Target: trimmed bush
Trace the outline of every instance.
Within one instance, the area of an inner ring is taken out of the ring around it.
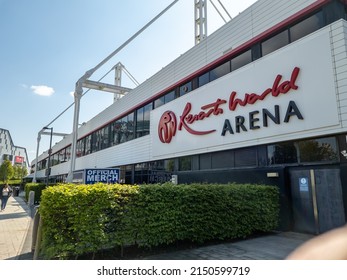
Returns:
[[[34,191],[35,192],[34,203],[37,204],[40,202],[41,198],[42,191],[46,188],[46,184],[42,183],[27,183],[24,188],[25,192],[25,198],[27,202],[29,198],[29,193],[30,191]]]
[[[133,194],[137,193],[137,187],[125,185],[106,185],[102,184],[84,185],[65,184],[47,188],[43,193],[39,210],[43,221],[43,239],[42,246],[45,257],[50,258],[66,258],[70,256],[76,256],[106,248],[114,247],[122,244],[124,237],[120,225],[129,200]]]
[[[226,185],[208,184],[174,185],[170,183],[159,185],[145,185],[141,186],[96,184],[92,185],[61,185],[50,187],[43,191],[41,199],[40,212],[43,222],[43,253],[45,258],[68,258],[108,248],[125,245],[137,245],[143,247],[148,247],[169,244],[179,241],[203,242],[209,240],[239,238],[246,237],[257,232],[267,232],[273,230],[277,227],[279,208],[279,196],[277,188],[268,186],[230,184]]]

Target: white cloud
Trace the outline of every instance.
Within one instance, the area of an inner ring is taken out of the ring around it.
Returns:
[[[74,91],[73,91],[69,93],[70,95],[70,96],[74,97]]]
[[[33,85],[30,87],[35,94],[42,96],[50,96],[55,92],[53,88],[43,85],[39,85],[37,86]]]

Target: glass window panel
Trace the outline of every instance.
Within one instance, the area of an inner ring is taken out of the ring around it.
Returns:
[[[109,132],[110,126],[108,125],[102,129],[102,134],[101,138],[102,136],[101,143],[101,149],[105,149],[109,147],[110,141],[109,136]]]
[[[52,155],[51,154],[50,161],[50,166],[53,166],[58,164],[58,154],[56,153]]]
[[[257,154],[258,162],[258,166],[266,166],[267,164],[267,151],[266,146],[258,146],[258,156]]]
[[[179,171],[190,171],[192,169],[191,166],[191,157],[189,156],[185,157],[183,157],[179,158]]]
[[[298,162],[297,157],[297,151],[295,146],[293,142],[288,142],[284,143],[280,143],[272,145],[268,145],[267,149],[268,151],[268,161],[269,165],[280,164],[285,164],[296,163]]]
[[[256,166],[257,164],[257,151],[256,147],[252,147],[254,148],[247,148],[243,149],[235,150],[235,167],[241,167],[252,166]]]
[[[336,138],[334,137],[328,137],[326,138],[316,139],[300,141],[298,143],[300,154],[300,162],[303,163],[313,162],[338,161],[338,152]]]
[[[66,149],[64,149],[60,151],[59,154],[59,162],[62,163],[66,161],[66,157],[65,152],[66,154]]]
[[[65,154],[66,158],[66,161],[69,161],[71,158],[71,145],[67,147],[66,150]]]
[[[213,153],[212,154],[212,169],[225,168],[229,168],[234,167],[234,152],[230,150],[228,151],[224,151]]]
[[[163,96],[159,98],[154,101],[154,108],[157,108],[161,106],[165,103],[165,97]]]
[[[230,61],[227,61],[227,62],[217,67],[210,71],[210,81],[212,81],[221,77],[229,73],[230,73],[231,69],[230,68]]]
[[[231,60],[231,65],[232,71],[233,71],[239,68],[252,62],[252,54],[251,50],[248,50],[243,53],[235,57]]]
[[[192,82],[189,82],[183,85],[179,88],[179,95],[182,96],[191,91],[192,89]]]
[[[290,37],[292,42],[301,38],[319,29],[323,26],[323,14],[321,11],[313,15],[302,21],[290,28]]]
[[[120,134],[121,128],[121,120],[117,120],[111,124],[111,136],[110,140],[113,146],[114,145],[118,145],[120,142],[121,132]]]
[[[85,139],[86,139],[85,142],[85,155],[90,154],[91,152],[91,143],[92,135],[88,135]]]
[[[210,169],[212,168],[211,153],[207,153],[209,154],[201,154],[199,157],[199,169],[201,170]]]
[[[102,133],[101,130],[97,130],[99,131],[95,131],[92,135],[92,152],[95,152],[100,150],[101,148],[102,137]]]
[[[137,114],[136,131],[136,137],[141,137],[149,134],[150,122],[150,112],[152,109],[152,103],[150,103],[145,106],[137,110]]]
[[[138,109],[136,114],[137,119],[136,120],[136,137],[141,137],[144,127],[144,109],[143,107],[139,109]]]
[[[198,86],[200,87],[208,83],[209,83],[210,79],[209,78],[209,72],[208,72],[204,74],[200,76],[199,75],[198,82]]]
[[[288,30],[285,30],[280,33],[272,37],[265,41],[261,44],[262,48],[262,55],[264,56],[286,45],[290,43],[289,42]]]
[[[172,91],[168,93],[164,96],[165,98],[165,104],[174,100],[175,98],[175,91]]]
[[[126,116],[122,118],[120,122],[120,143],[123,143],[127,141],[127,116]]]
[[[47,162],[47,160],[45,159],[43,160],[42,161],[41,170],[46,168]]]
[[[144,124],[143,135],[148,135],[150,131],[150,112],[152,109],[152,105],[151,103],[147,105],[144,108]]]
[[[127,116],[128,119],[127,124],[127,139],[128,141],[133,139],[134,137],[134,113],[132,113]]]
[[[84,148],[85,142],[85,138],[83,138],[77,141],[76,152],[76,156],[79,157],[83,156],[84,154]]]

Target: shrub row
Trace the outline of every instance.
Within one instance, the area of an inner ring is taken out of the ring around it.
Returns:
[[[30,191],[34,191],[35,192],[34,203],[37,204],[39,203],[41,199],[42,191],[46,188],[46,184],[42,183],[26,183],[24,188],[25,194],[25,198],[27,202],[29,198],[29,193]]]
[[[278,201],[278,190],[274,187],[258,185],[240,185],[236,184],[220,185],[201,184],[183,185],[174,185],[168,183],[160,185],[145,185],[141,186],[96,184],[92,185],[61,185],[50,187],[43,191],[41,200],[40,213],[43,220],[43,234],[42,251],[45,258],[67,258],[121,245],[137,245],[147,247],[173,243],[177,241],[187,241],[202,242],[215,239],[225,239],[246,237],[255,232],[266,232],[275,229],[277,225],[279,208]]]

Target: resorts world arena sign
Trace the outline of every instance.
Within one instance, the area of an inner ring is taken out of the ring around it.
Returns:
[[[286,94],[299,88],[296,82],[301,68],[295,67],[292,72],[290,80],[282,81],[282,75],[277,75],[272,87],[265,89],[262,94],[252,93],[246,93],[242,99],[238,98],[236,91],[232,91],[229,98],[229,101],[219,98],[214,102],[209,104],[203,105],[200,112],[196,113],[192,113],[192,104],[188,102],[178,120],[174,112],[170,111],[166,111],[161,117],[158,126],[158,137],[162,143],[170,143],[172,139],[176,134],[177,130],[180,131],[184,129],[189,133],[195,135],[204,135],[214,133],[216,129],[201,131],[195,130],[190,126],[198,121],[203,121],[208,118],[224,114],[224,107],[228,104],[227,110],[236,111],[237,107],[244,107],[264,100],[269,95],[276,97],[282,94]],[[274,113],[263,108],[261,112],[257,110],[249,112],[248,121],[246,125],[246,117],[238,115],[235,118],[233,126],[229,119],[225,119],[221,134],[224,137],[227,132],[231,134],[245,132],[261,128],[259,115],[262,115],[262,125],[267,128],[269,120],[277,124],[281,124],[279,105],[274,105]],[[289,101],[283,122],[288,123],[291,117],[295,116],[299,119],[303,120],[303,116],[294,101]]]
[[[196,153],[261,144],[278,141],[284,141],[292,139],[294,134],[298,137],[310,137],[310,133],[316,130],[315,135],[329,127],[339,126],[339,122],[336,98],[336,91],[331,53],[329,30],[325,29],[300,41],[287,46],[248,65],[224,76],[152,111],[151,119],[152,157],[156,158]]]

